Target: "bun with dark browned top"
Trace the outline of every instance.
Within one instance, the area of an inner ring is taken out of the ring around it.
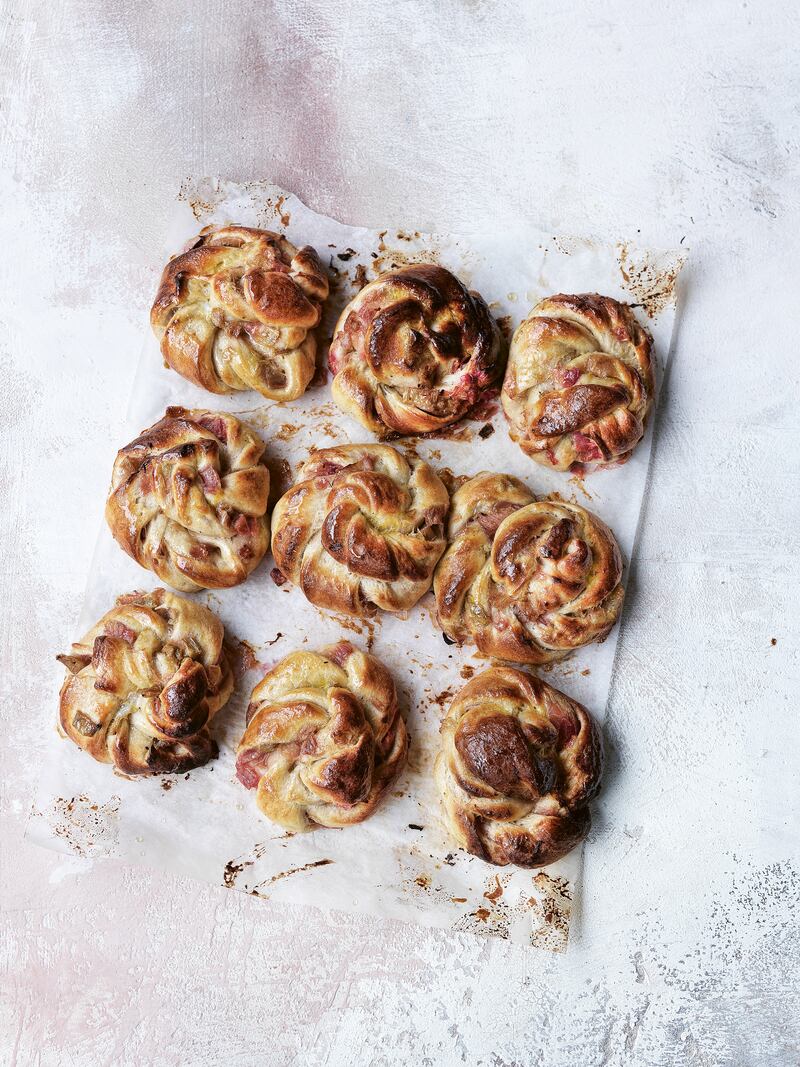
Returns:
[[[454,698],[441,725],[442,745],[433,770],[442,799],[447,827],[462,848],[490,863],[531,868],[550,864],[571,850],[584,838],[590,826],[589,803],[599,789],[603,760],[600,733],[585,708],[537,678],[511,667],[492,667],[470,680]]]
[[[320,607],[362,617],[374,614],[377,609],[398,613],[409,609],[430,589],[434,568],[445,547],[444,529],[449,501],[447,490],[432,468],[415,457],[406,458],[389,445],[344,445],[314,452],[298,472],[297,482],[276,504],[272,518],[272,552],[279,572],[301,588],[310,602]]]
[[[482,653],[499,659],[528,664],[541,664],[562,659],[576,648],[605,638],[620,614],[624,593],[621,583],[622,565],[618,545],[611,531],[597,516],[576,504],[558,500],[536,500],[524,484],[510,475],[482,473],[469,480],[453,496],[448,529],[448,547],[435,571],[434,586],[438,622],[447,636],[457,643],[475,644]]]
[[[501,397],[513,440],[535,461],[558,470],[588,470],[624,464],[643,435],[645,421],[653,400],[652,339],[625,304],[597,294],[560,295],[540,301],[521,324],[513,336]]]
[[[113,764],[124,775],[141,775],[184,772],[204,764],[218,753],[208,728],[211,718],[227,703],[233,688],[233,673],[223,646],[224,630],[221,621],[207,608],[162,589],[147,593],[132,593],[118,597],[116,604],[67,654],[58,657],[68,672],[60,693],[60,724],[67,736],[97,761]]]
[[[114,537],[127,554],[177,590],[193,592],[203,588],[227,588],[243,582],[261,560],[269,547],[267,508],[270,478],[262,459],[265,444],[251,428],[228,413],[170,407],[163,418],[118,452],[114,467],[105,516]]]
[[[379,660],[345,641],[319,652],[294,652],[269,671],[253,691],[247,714],[247,725],[237,751],[237,777],[248,788],[255,788],[258,807],[268,818],[291,831],[309,831],[319,826],[341,827],[360,822],[372,814],[386,790],[405,764],[408,742],[405,723],[399,712],[393,679]]]
[[[189,250],[172,258],[164,270],[151,313],[151,323],[160,343],[165,364],[198,386],[217,394],[252,389],[270,399],[287,402],[302,395],[315,372],[316,341],[312,331],[320,321],[322,304],[329,294],[328,279],[315,250],[307,245],[299,249],[277,233],[239,226],[227,226],[203,233]]]
[[[339,407],[379,437],[395,434],[417,434],[438,430],[461,419],[503,372],[500,332],[481,296],[469,290],[450,272],[436,264],[420,264],[384,273],[363,289],[343,311],[335,330],[328,358],[333,378],[332,393]]]

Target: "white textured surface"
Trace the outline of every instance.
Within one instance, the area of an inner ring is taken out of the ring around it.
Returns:
[[[21,1],[3,4],[0,131],[3,191],[0,268],[4,546],[2,571],[3,819],[3,1062],[23,1064],[481,1064],[490,1067],[615,1064],[778,1065],[799,1063],[797,865],[798,522],[797,372],[799,79],[794,50],[800,19],[790,3],[549,3],[326,3],[151,5]],[[152,258],[181,178],[205,173],[274,178],[319,210],[362,223],[463,230],[523,215],[546,230],[637,237],[642,243],[691,245],[685,313],[658,423],[654,466],[606,727],[611,766],[586,857],[586,921],[566,958],[413,927],[272,906],[208,887],[111,865],[92,872],[20,841],[43,733],[50,729],[60,671],[51,657],[73,630],[158,263]],[[106,359],[86,360],[89,339],[106,344]]]

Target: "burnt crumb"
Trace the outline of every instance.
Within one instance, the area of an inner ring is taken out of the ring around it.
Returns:
[[[163,779],[161,783],[161,787],[165,792],[170,790],[173,784],[171,780],[167,779]]]
[[[309,385],[309,389],[316,389],[326,385],[329,377],[329,368],[323,362],[319,362],[316,368],[315,373]],[[331,339],[330,335],[323,338],[322,347],[326,350],[330,347]]]
[[[444,642],[448,645],[454,645],[457,643],[446,634],[444,632],[442,635]]]
[[[513,329],[512,320],[510,315],[503,315],[505,316],[498,317],[496,321],[504,340],[506,344],[509,344],[513,333]]]
[[[424,827],[421,825],[412,823],[408,823],[408,828],[413,830],[420,831],[424,830]]]
[[[443,863],[449,866],[455,866],[456,860],[452,853],[448,853],[443,859]]]
[[[231,859],[225,866],[223,873],[223,885],[228,888],[234,888],[237,877],[241,874],[247,864],[243,863],[237,863]]]
[[[345,262],[350,260],[357,252],[353,249],[348,247],[344,252],[337,253],[337,258]]]
[[[270,641],[266,642],[266,646],[269,647],[273,645],[283,638],[284,634],[282,632],[278,632],[274,638]]]
[[[493,426],[489,423],[486,423],[481,429],[478,433],[479,438],[486,439],[492,435],[495,431]]]
[[[247,856],[242,856],[227,862],[223,870],[223,885],[228,888],[239,888],[236,884],[238,878],[245,870],[254,866],[255,862],[263,856],[265,849],[265,845],[256,845],[252,852]]]
[[[285,459],[276,461],[272,461],[267,464],[270,474],[270,495],[269,499],[270,507],[274,506],[277,501],[293,485],[293,476],[291,466]]]
[[[239,639],[237,644],[232,651],[235,659],[235,665],[241,673],[254,669],[258,666],[258,660],[255,653],[255,649],[246,641]]]
[[[773,637],[772,637],[770,642],[772,647],[777,645],[777,638]]]
[[[368,281],[367,276],[366,269],[363,264],[357,264],[353,281],[357,291],[359,291],[365,287]]]

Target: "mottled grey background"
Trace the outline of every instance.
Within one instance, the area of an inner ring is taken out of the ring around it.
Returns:
[[[760,1065],[800,1063],[797,828],[798,558],[798,352],[800,75],[795,52],[800,26],[796,5],[786,2],[492,2],[444,0],[149,3],[0,0],[0,189],[0,333],[2,468],[2,864],[3,894],[1,1062],[23,1065],[401,1064],[576,1067],[624,1064]],[[158,267],[156,252],[182,178],[206,174],[279,181],[320,211],[367,225],[437,229],[504,227],[523,217],[544,229],[690,246],[683,319],[661,408],[651,486],[624,624],[607,728],[611,768],[586,856],[585,911],[578,935],[565,959],[402,925],[274,907],[224,891],[108,864],[90,871],[20,840],[61,673],[52,659],[73,630]]]

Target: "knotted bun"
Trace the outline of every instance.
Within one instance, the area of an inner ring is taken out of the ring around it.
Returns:
[[[617,620],[623,600],[621,555],[613,534],[598,517],[576,504],[552,500],[537,501],[523,483],[512,476],[482,473],[466,482],[453,496],[448,532],[448,547],[436,570],[434,585],[438,622],[447,636],[456,643],[474,643],[483,654],[514,662],[536,664],[562,659],[576,648],[604,638]]]
[[[105,515],[113,536],[130,557],[180,591],[230,587],[243,582],[261,560],[269,547],[269,523],[266,515],[269,489],[269,473],[262,461],[264,443],[250,427],[227,413],[170,407],[162,419],[117,453]]]
[[[281,401],[293,400],[304,392],[315,371],[316,339],[311,331],[320,322],[322,302],[328,297],[328,280],[315,250],[307,245],[299,249],[277,233],[239,226],[226,226],[201,235],[191,249],[171,259],[164,270],[151,313],[151,324],[160,344],[165,364],[198,386],[217,394],[253,389],[268,398]]]
[[[441,725],[442,746],[433,771],[441,795],[448,829],[462,848],[488,862],[500,865],[513,864],[526,868],[546,866],[564,855],[584,838],[590,826],[589,802],[599,789],[603,761],[600,734],[585,708],[539,679],[511,667],[492,667],[473,678],[456,694]]]
[[[529,456],[541,464],[560,470],[586,470],[625,463],[643,435],[645,420],[653,400],[654,382],[651,355],[652,339],[625,304],[597,294],[561,295],[547,298],[535,306],[513,335],[501,397],[512,437]]]
[[[433,469],[416,457],[406,458],[389,445],[347,445],[314,452],[298,472],[298,481],[277,503],[273,512],[272,552],[279,572],[301,588],[311,604],[357,616],[373,615],[376,609],[398,612],[410,609],[431,586],[433,570],[445,547],[444,528],[449,499],[447,491]]]
[[[433,264],[422,264],[387,272],[365,287],[343,311],[335,330],[328,358],[333,377],[333,396],[340,408],[381,438],[393,433],[414,434],[437,430],[461,419],[502,372],[500,332],[481,296],[468,290],[450,271]]]
[[[404,765],[408,744],[406,726],[399,712],[393,679],[380,661],[345,641],[319,652],[298,652],[290,655],[270,671],[254,689],[247,714],[247,726],[237,751],[237,777],[248,788],[255,788],[259,809],[270,819],[291,831],[308,831],[318,826],[341,827],[363,821],[374,811],[383,794]]]
[[[118,597],[115,605],[68,653],[58,657],[68,671],[60,696],[60,723],[67,736],[97,761],[111,763],[125,775],[177,773],[201,766],[218,753],[207,726],[213,716],[229,699],[233,686],[233,674],[223,645],[224,629],[218,618],[207,608],[160,588],[150,593],[132,593]]]

